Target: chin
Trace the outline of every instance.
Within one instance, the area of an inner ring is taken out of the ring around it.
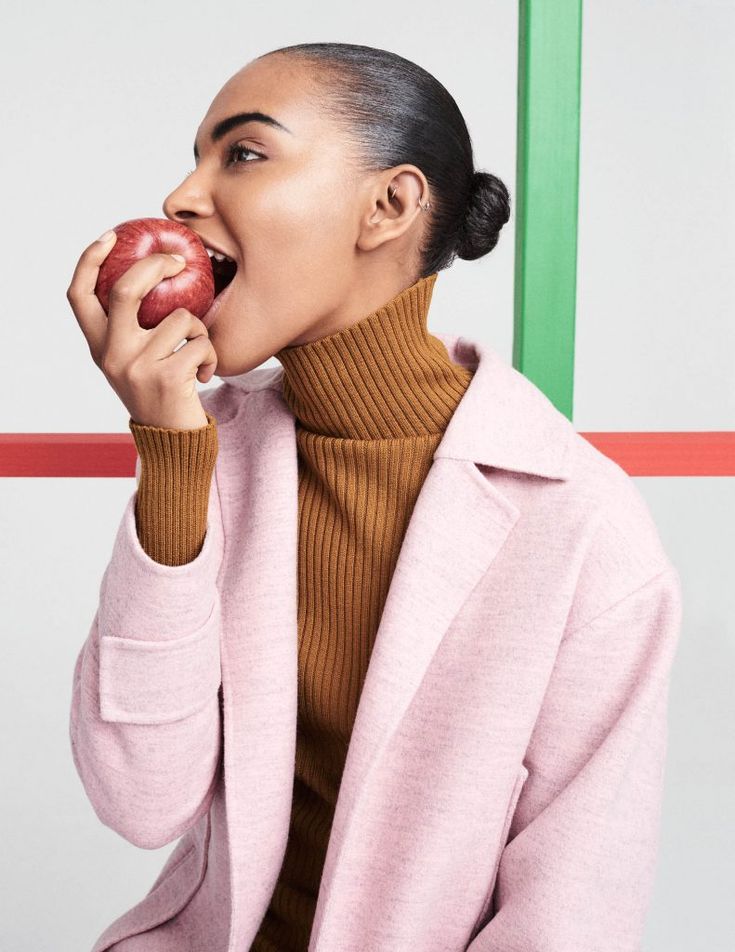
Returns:
[[[242,358],[234,362],[230,362],[222,358],[218,355],[218,364],[212,379],[216,377],[223,378],[233,377],[242,375],[257,367],[266,360],[268,356],[261,358],[255,355],[250,361],[246,358]]]

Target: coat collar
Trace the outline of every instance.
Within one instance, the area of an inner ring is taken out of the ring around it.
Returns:
[[[450,421],[433,458],[448,458],[471,461],[480,465],[555,479],[567,479],[571,471],[573,426],[535,384],[505,361],[495,349],[485,342],[461,336],[431,332],[444,343],[452,360],[474,371],[474,376]],[[248,392],[265,389],[281,390],[283,366],[268,368],[257,368],[241,375],[221,378],[225,383]]]

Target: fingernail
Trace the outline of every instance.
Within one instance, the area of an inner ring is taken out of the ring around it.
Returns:
[[[171,257],[181,262],[185,262],[185,258],[183,255],[175,253],[171,253]]]
[[[96,240],[100,242],[105,242],[111,239],[116,233],[112,230],[108,230]]]

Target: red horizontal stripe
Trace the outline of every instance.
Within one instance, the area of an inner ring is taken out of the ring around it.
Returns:
[[[135,472],[136,448],[131,434],[37,433],[0,433],[0,477],[133,477]],[[579,433],[603,453],[615,461],[631,476],[735,476],[735,431],[694,431],[690,432],[587,432]]]
[[[631,476],[735,476],[735,431],[692,431],[688,432],[585,432],[581,434],[600,451],[615,461]]]
[[[82,433],[0,433],[0,477],[133,477],[135,472],[136,448],[131,434],[119,433],[96,434]]]

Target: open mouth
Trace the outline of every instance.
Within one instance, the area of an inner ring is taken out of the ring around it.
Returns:
[[[219,295],[234,279],[237,269],[237,264],[229,258],[220,261],[213,257],[210,258],[213,271],[215,287],[215,297]]]

